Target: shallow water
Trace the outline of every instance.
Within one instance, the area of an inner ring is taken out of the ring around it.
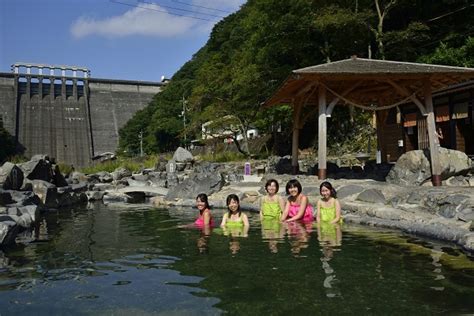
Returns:
[[[73,315],[140,315],[157,314],[194,315],[227,313],[232,314],[347,314],[351,313],[376,314],[474,314],[474,259],[451,246],[390,231],[344,224],[341,232],[325,226],[318,232],[316,228],[294,225],[287,228],[274,223],[260,224],[257,214],[248,214],[252,225],[247,235],[241,231],[227,232],[217,229],[208,232],[180,226],[194,222],[196,210],[189,209],[134,209],[121,210],[101,206],[91,210],[73,210],[47,214],[33,233],[34,242],[3,250],[3,258],[0,257],[0,315],[36,314]],[[219,223],[223,211],[214,210],[213,214]]]

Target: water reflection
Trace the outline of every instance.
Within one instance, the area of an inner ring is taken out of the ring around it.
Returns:
[[[301,250],[308,248],[309,244],[311,228],[311,224],[299,222],[300,221],[289,222],[285,223],[287,233],[291,247],[291,252],[294,257],[300,257]]]
[[[321,247],[322,255],[321,259],[323,269],[326,276],[323,282],[323,286],[326,290],[326,297],[332,298],[340,295],[340,291],[335,287],[338,281],[336,277],[335,270],[331,267],[330,262],[334,256],[334,252],[338,250],[341,245],[342,239],[342,230],[340,224],[334,224],[325,222],[321,222],[316,224],[318,239]]]
[[[284,237],[285,231],[285,226],[281,223],[279,219],[267,219],[263,218],[261,222],[261,227],[262,239],[268,242],[268,247],[271,253],[278,253],[278,245]]]

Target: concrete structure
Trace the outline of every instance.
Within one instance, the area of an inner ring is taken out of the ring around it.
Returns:
[[[72,66],[56,66],[26,63],[17,63],[12,66],[12,73],[0,73],[0,122],[8,132],[14,136],[20,146],[24,148],[26,157],[38,154],[46,154],[60,162],[81,166],[87,165],[93,156],[106,152],[115,152],[118,144],[118,131],[137,111],[145,107],[162,88],[163,82],[150,82],[91,78],[88,68]]]

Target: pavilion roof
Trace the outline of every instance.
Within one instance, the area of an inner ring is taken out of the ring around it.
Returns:
[[[315,91],[318,85],[324,85],[327,89],[327,101],[330,102],[339,97],[340,103],[351,103],[363,106],[369,106],[375,109],[407,101],[408,96],[423,97],[423,82],[429,80],[433,92],[464,81],[474,78],[474,69],[468,68],[416,63],[367,59],[353,57],[348,59],[294,70],[275,93],[265,103],[266,107],[281,104],[288,104],[298,97],[304,98],[307,104],[317,104],[317,95]]]

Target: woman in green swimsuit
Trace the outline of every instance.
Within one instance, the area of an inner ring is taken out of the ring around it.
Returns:
[[[226,203],[228,208],[228,212],[224,214],[220,227],[248,227],[249,223],[247,215],[241,212],[240,207],[239,200],[238,196],[234,194],[230,194],[226,199]]]
[[[277,195],[279,188],[278,182],[274,179],[271,179],[266,182],[265,187],[266,192],[267,190],[267,195],[261,198],[260,219],[263,220],[278,220],[279,222],[282,213],[285,208],[285,201],[281,196]]]
[[[318,223],[322,222],[334,224],[341,222],[341,207],[339,202],[336,197],[336,191],[333,187],[329,182],[326,181],[320,184],[320,193],[322,197],[317,203],[317,210],[316,219]]]

